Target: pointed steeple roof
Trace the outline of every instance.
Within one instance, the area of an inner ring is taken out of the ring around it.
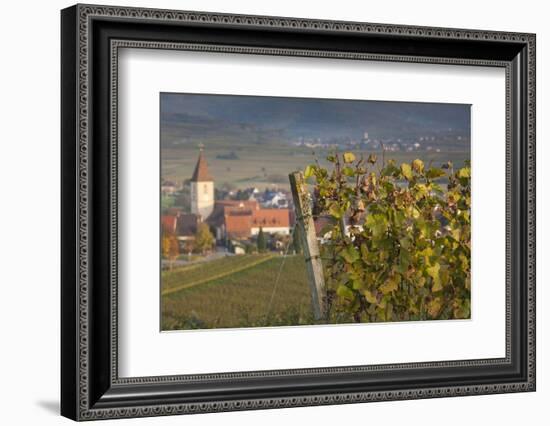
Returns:
[[[201,147],[199,155],[191,181],[195,182],[214,181],[208,170],[207,163],[203,156],[203,150]]]

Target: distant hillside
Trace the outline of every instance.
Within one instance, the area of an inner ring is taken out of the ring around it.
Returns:
[[[249,124],[210,117],[193,115],[185,113],[163,113],[161,119],[162,133],[162,147],[175,147],[179,145],[192,145],[194,148],[198,142],[203,142],[208,141],[210,147],[217,142],[221,142],[225,144],[228,142],[236,142],[239,144],[261,144],[265,143],[287,141],[289,140],[283,129],[274,129],[258,127],[253,124]]]
[[[236,142],[243,144],[285,143],[299,138],[314,139],[320,138],[324,141],[362,138],[364,132],[368,132],[370,138],[414,138],[427,135],[453,134],[469,139],[470,125],[470,105],[367,101],[238,96],[170,94],[161,94],[161,122],[162,146],[167,147],[190,144],[194,146],[202,140],[210,144],[218,142]]]

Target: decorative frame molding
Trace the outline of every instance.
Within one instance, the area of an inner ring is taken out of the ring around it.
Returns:
[[[533,34],[284,18],[83,5],[77,5],[62,11],[62,222],[62,414],[76,420],[270,408],[527,391],[535,391],[535,38]],[[118,329],[117,324],[117,121],[118,49],[127,47],[291,56],[503,67],[506,71],[506,194],[507,198],[506,297],[506,358],[440,362],[176,376],[119,378],[117,364]],[[350,48],[334,43],[339,49],[246,45],[247,29],[257,33],[269,31],[299,39],[302,34],[349,35]],[[479,380],[466,385],[441,384],[447,371],[490,367],[505,370],[508,380]],[[399,377],[407,371],[430,371],[437,386],[407,386]],[[309,377],[320,382],[315,391],[295,391],[289,381],[286,391],[274,384],[277,378],[299,381]],[[240,40],[237,44],[212,43],[202,32],[213,27],[226,30]],[[372,382],[359,386],[357,379],[381,372],[395,376],[395,384],[379,390]],[[235,379],[247,380],[252,384],[235,395],[214,390]],[[389,41],[411,45],[422,44],[417,55],[386,51]],[[334,376],[349,378],[350,384],[338,391],[322,392]],[[168,398],[164,392],[192,385],[201,391],[195,396],[182,393],[178,398]],[[454,47],[465,56],[434,55],[440,42]],[[353,50],[354,37],[376,41],[370,51]],[[190,28],[190,41],[177,40],[168,28]],[[134,38],[141,31],[158,32],[166,30],[157,41]],[[269,397],[254,397],[257,388],[268,389],[271,383],[273,388]],[[126,31],[124,24],[137,23],[142,30]],[[108,260],[96,255],[99,245],[108,253]],[[98,192],[100,188],[108,189],[106,199]],[[98,163],[106,176],[99,178]],[[468,53],[462,46],[479,49]]]

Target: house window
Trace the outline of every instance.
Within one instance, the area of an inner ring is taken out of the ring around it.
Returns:
[[[203,190],[204,194],[208,194],[208,185],[206,184],[203,185]]]

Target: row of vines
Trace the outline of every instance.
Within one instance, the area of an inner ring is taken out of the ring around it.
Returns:
[[[470,317],[470,296],[471,274],[470,261],[471,239],[470,213],[471,193],[471,170],[468,163],[456,170],[450,162],[437,168],[418,159],[399,165],[391,160],[379,162],[374,154],[366,158],[347,153],[328,155],[329,167],[324,167],[318,162],[307,167],[303,175],[313,187],[313,216],[330,218],[322,233],[321,253],[326,287],[327,316],[332,319],[345,317],[356,322],[396,321],[436,319],[464,319]]]

